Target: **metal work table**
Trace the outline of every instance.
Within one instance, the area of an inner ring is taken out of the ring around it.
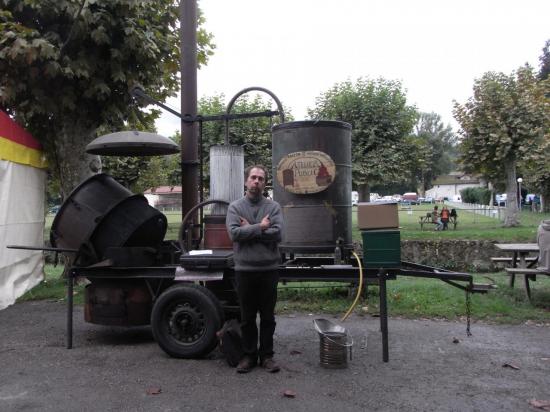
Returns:
[[[234,275],[233,269],[215,271],[189,271],[175,265],[166,265],[153,267],[120,267],[104,266],[76,267],[71,268],[67,277],[67,325],[66,338],[67,348],[72,348],[73,340],[73,290],[75,279],[79,277],[84,277],[90,279],[144,279],[154,299],[162,289],[163,282],[222,280],[226,276],[231,279]],[[382,355],[384,363],[389,361],[388,314],[386,281],[395,279],[399,276],[406,276],[432,278],[439,279],[451,285],[467,292],[475,292],[484,293],[489,289],[482,285],[474,285],[472,276],[468,274],[444,270],[407,262],[401,262],[401,268],[363,268],[363,279],[377,280],[379,286],[380,328],[382,335]],[[301,281],[333,281],[354,282],[359,280],[359,268],[351,265],[332,265],[332,258],[304,257],[287,261],[280,269],[280,281],[286,282]],[[467,282],[465,285],[458,282]],[[469,333],[469,321],[467,328]]]

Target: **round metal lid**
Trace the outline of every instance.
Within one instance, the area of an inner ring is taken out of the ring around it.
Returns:
[[[92,154],[110,156],[144,156],[165,155],[179,153],[179,146],[169,138],[153,133],[138,131],[122,131],[101,136],[94,140],[86,146],[86,152]]]
[[[275,131],[283,129],[301,128],[308,127],[328,127],[348,129],[352,129],[351,124],[342,121],[334,120],[304,120],[300,121],[295,121],[287,122],[275,125],[272,127],[272,131]]]

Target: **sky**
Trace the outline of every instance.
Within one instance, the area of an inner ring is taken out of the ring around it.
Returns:
[[[546,40],[550,39],[550,1],[546,0],[416,0],[231,0],[200,0],[199,5],[206,19],[205,29],[213,35],[216,48],[207,65],[198,71],[198,98],[223,93],[227,102],[238,92],[246,87],[259,86],[271,90],[293,114],[295,120],[307,119],[307,109],[314,107],[316,98],[336,83],[361,78],[400,80],[407,93],[407,102],[424,112],[435,112],[456,131],[458,126],[452,115],[453,100],[463,103],[471,96],[474,80],[488,71],[511,73],[526,62],[538,69],[540,56]],[[165,112],[157,122],[158,133],[169,137],[180,128],[179,118]],[[179,97],[167,101],[168,105],[180,111]]]

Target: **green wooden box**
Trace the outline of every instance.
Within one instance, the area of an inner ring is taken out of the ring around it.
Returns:
[[[400,267],[401,258],[400,239],[400,230],[365,230],[361,232],[363,244],[363,263],[366,268],[396,268]]]

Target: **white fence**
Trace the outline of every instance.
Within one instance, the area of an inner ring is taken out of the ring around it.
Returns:
[[[480,215],[497,219],[503,222],[504,218],[504,211],[505,207],[497,206],[492,206],[476,204],[467,203],[463,203],[447,202],[447,205],[453,207],[457,209],[466,210],[472,213]]]

